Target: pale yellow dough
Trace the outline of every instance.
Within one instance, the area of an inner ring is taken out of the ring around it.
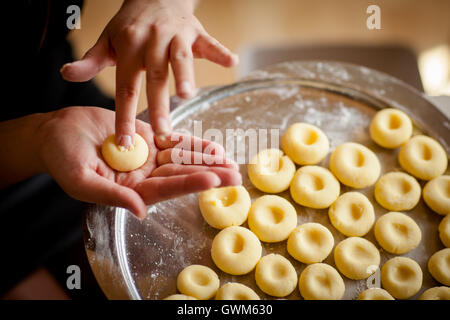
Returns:
[[[450,248],[446,248],[441,250],[434,253],[430,258],[428,262],[428,270],[435,280],[447,286],[450,286]]]
[[[341,195],[330,207],[328,213],[331,222],[336,229],[346,236],[363,236],[369,232],[373,225],[375,220],[375,215],[373,206],[367,197],[361,193],[357,192],[348,192]]]
[[[242,284],[235,282],[229,282],[219,288],[215,299],[218,300],[260,300],[260,297],[250,288]]]
[[[421,269],[417,262],[407,257],[394,257],[386,262],[381,269],[381,282],[383,287],[396,299],[408,299],[417,293],[422,286],[423,274]]]
[[[441,286],[439,287],[435,287],[428,289],[422,293],[420,297],[419,296],[419,300],[450,300],[450,287]]]
[[[303,224],[294,229],[289,236],[287,243],[287,252],[295,259],[303,263],[309,264],[321,262],[331,253],[334,245],[334,238],[330,231],[324,226],[318,223],[311,223],[313,222]]]
[[[199,300],[195,298],[187,295],[181,294],[174,294],[169,296],[165,298],[163,299],[165,300]]]
[[[343,280],[336,269],[329,265],[324,263],[315,263],[306,267],[301,274],[299,280],[299,290],[302,297],[306,300],[340,300],[343,296],[345,292],[345,285]]]
[[[411,137],[413,128],[411,120],[404,112],[397,109],[387,108],[377,112],[377,113],[372,120],[370,126],[370,135],[373,141],[374,141],[379,145],[385,148],[393,149],[398,147],[405,143]]]
[[[255,276],[256,283],[261,290],[267,294],[277,297],[283,297],[288,295],[293,292],[297,284],[297,274],[295,269],[288,259],[278,254],[270,254],[261,258],[256,267]]]
[[[303,166],[295,174],[290,187],[290,193],[294,201],[299,204],[310,208],[321,209],[327,208],[338,198],[340,191],[340,184],[330,171],[322,167],[316,166]]]
[[[381,177],[377,182],[374,189],[374,196],[378,203],[383,207],[391,211],[401,211],[410,210],[414,208],[420,200],[421,192],[421,187],[415,178],[403,172],[389,172]]]
[[[131,148],[127,149],[121,146],[118,146],[115,141],[115,135],[113,134],[106,138],[102,145],[101,151],[104,159],[109,166],[117,171],[123,172],[127,172],[132,171],[142,166],[147,161],[149,154],[149,149],[147,143],[139,134],[135,134],[135,143]]]
[[[297,214],[295,209],[289,201],[279,196],[273,195],[266,195],[257,199],[251,206],[248,217],[248,223],[249,227],[258,237],[261,241],[268,242],[277,242],[286,240],[291,232],[297,226]]]
[[[443,244],[448,248],[450,248],[450,215],[446,215],[442,220],[440,223],[438,228],[439,232],[439,236]]]
[[[261,257],[262,251],[261,243],[255,234],[246,228],[238,226],[231,226],[220,231],[215,237],[212,243],[211,252],[212,259],[218,268],[227,273],[234,275],[241,275],[246,274],[253,270]]]
[[[361,292],[358,297],[357,300],[395,300],[386,290],[379,288],[370,288]]]
[[[282,136],[281,145],[284,152],[296,163],[300,165],[311,165],[316,164],[323,160],[327,154],[329,149],[329,140],[322,130],[313,125],[305,123],[296,123],[291,125]]]
[[[182,294],[190,296],[200,300],[206,300],[214,297],[220,285],[219,279],[217,275],[213,270],[208,267],[201,265],[190,265],[182,270],[179,274],[177,278],[177,288]]]
[[[250,162],[248,166],[248,175],[253,185],[260,190],[267,193],[279,193],[288,189],[296,170],[295,165],[289,157],[283,154],[282,150],[276,149],[267,149],[258,153]]]
[[[394,254],[404,254],[417,247],[421,240],[421,231],[418,225],[413,219],[402,213],[396,212],[389,212],[378,219],[375,225],[374,230],[375,238],[382,248],[387,251]]]
[[[228,186],[230,187],[214,188],[201,192],[199,199],[199,205],[201,213],[206,222],[214,228],[221,229],[231,226],[243,224],[247,218],[251,203],[251,199],[247,190],[242,186]]]
[[[335,247],[334,256],[335,263],[338,270],[349,279],[358,280],[365,279],[372,275],[378,268],[380,263],[380,254],[377,248],[369,241],[363,238],[357,237],[349,237],[342,241]]]
[[[375,183],[380,174],[381,166],[376,154],[366,147],[357,143],[350,142],[339,145],[332,153],[330,159],[330,171],[336,176],[339,181],[348,186],[359,189],[370,186]]]
[[[450,215],[450,175],[444,175],[433,179],[426,184],[423,190],[423,197],[426,204],[434,211],[439,214],[444,215]]]
[[[412,138],[402,146],[398,155],[398,161],[403,169],[417,178],[424,180],[430,180],[443,174],[446,170],[448,161],[446,152],[440,144],[435,140],[427,136],[421,135],[417,135]]]

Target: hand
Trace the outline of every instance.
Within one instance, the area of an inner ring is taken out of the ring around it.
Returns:
[[[106,137],[114,132],[114,112],[96,107],[72,107],[58,110],[40,127],[39,138],[42,142],[39,152],[44,171],[50,173],[67,194],[79,200],[127,208],[141,218],[146,216],[146,204],[151,204],[189,193],[198,192],[214,187],[240,184],[242,181],[236,164],[225,159],[223,148],[218,144],[190,136],[173,133],[172,139],[168,139],[156,147],[151,127],[146,123],[136,119],[136,131],[148,142],[150,154],[146,163],[140,168],[128,173],[116,172],[105,163],[100,152],[101,146]],[[203,162],[199,165],[187,165],[173,163],[171,154],[181,155],[185,160],[200,156]],[[202,146],[200,153],[188,149],[178,149],[180,140],[188,141],[188,147],[197,143]],[[201,153],[206,150],[215,150],[209,154]]]
[[[115,131],[118,144],[126,147],[132,143],[131,137],[134,137],[136,108],[141,84],[141,71],[146,69],[147,93],[150,121],[156,134],[166,136],[171,130],[169,114],[169,73],[168,64],[171,64],[175,78],[177,94],[184,99],[193,96],[195,86],[194,77],[193,58],[204,58],[226,67],[234,66],[238,60],[236,56],[207,33],[193,14],[194,0],[176,0],[168,1],[146,0],[127,0],[108,24],[95,45],[79,61],[65,65],[61,70],[63,77],[70,81],[86,81],[92,78],[105,67],[116,65],[116,124]]]

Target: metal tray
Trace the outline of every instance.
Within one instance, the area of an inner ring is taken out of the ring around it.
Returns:
[[[171,113],[174,129],[192,132],[194,121],[202,121],[203,132],[210,128],[220,129],[225,134],[225,129],[264,129],[279,128],[282,133],[290,124],[301,121],[313,124],[321,128],[329,137],[332,150],[341,143],[351,141],[362,143],[374,151],[382,162],[382,173],[400,169],[396,159],[397,151],[384,150],[373,143],[368,134],[368,127],[372,117],[379,108],[394,107],[403,110],[413,119],[416,133],[422,132],[438,140],[449,155],[450,151],[449,119],[422,94],[404,83],[386,74],[360,66],[335,62],[317,61],[283,63],[256,71],[235,84],[223,87],[206,89],[196,97],[183,103]],[[89,209],[84,219],[86,252],[95,276],[109,299],[160,299],[176,292],[176,277],[183,268],[191,264],[202,264],[212,267],[219,275],[222,284],[229,281],[236,281],[249,285],[264,299],[274,298],[263,293],[255,284],[253,272],[243,276],[231,276],[219,271],[210,258],[210,244],[218,231],[207,225],[203,220],[198,207],[198,193],[148,206],[148,216],[142,223],[124,209],[101,206],[94,206]],[[431,254],[443,247],[439,240],[437,226],[442,217],[430,211],[422,201],[409,214],[419,225],[422,231],[422,241],[418,247],[405,255],[419,262],[424,274],[423,287],[414,299],[427,288],[437,285],[427,271],[426,263]],[[335,245],[345,238],[330,224],[326,210],[314,210],[294,204],[288,192],[279,194],[292,202],[297,210],[299,224],[311,221],[322,223],[329,228],[335,239]],[[286,241],[274,244],[263,244],[263,254],[275,252],[284,254],[293,264],[299,275],[306,265],[294,260],[286,253]],[[346,285],[345,299],[354,299],[367,285],[366,280],[356,281],[343,277]],[[253,200],[264,194],[252,186],[246,173],[246,164],[241,164],[240,169],[243,176],[243,184],[248,189]],[[367,195],[373,204],[377,218],[388,211],[378,205],[373,198],[373,186],[359,191]],[[365,237],[377,246],[381,253],[381,265],[388,259],[394,256],[383,251],[375,241],[372,229]],[[234,142],[248,147],[243,137],[239,135]],[[300,299],[299,291],[295,290],[287,299]],[[324,261],[334,266],[333,253]],[[235,151],[232,155],[226,147],[229,158],[238,159]],[[329,155],[320,165],[328,167]],[[341,193],[351,190],[343,185]],[[146,115],[141,115],[141,119],[147,119]]]

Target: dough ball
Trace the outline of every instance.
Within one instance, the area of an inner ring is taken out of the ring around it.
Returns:
[[[379,288],[370,288],[361,292],[358,297],[357,300],[395,300],[386,290]]]
[[[251,206],[248,217],[248,223],[249,227],[258,237],[261,241],[268,242],[277,242],[286,240],[291,232],[297,226],[297,214],[295,209],[289,201],[279,196],[273,195],[266,195],[257,199]]]
[[[375,238],[382,248],[387,251],[394,254],[404,254],[417,247],[421,240],[421,231],[418,225],[413,219],[402,213],[396,212],[389,212],[378,219],[375,225],[374,230]]]
[[[439,236],[443,244],[448,248],[450,248],[450,215],[448,215],[444,217],[440,223],[438,228],[439,232]]]
[[[450,175],[444,175],[433,179],[426,184],[423,190],[423,197],[426,204],[434,211],[439,214],[444,215],[450,215]]]
[[[278,254],[270,254],[261,258],[256,267],[255,276],[256,283],[261,290],[267,294],[277,297],[283,297],[288,295],[294,291],[297,284],[297,274],[295,269],[288,259]]]
[[[177,278],[177,288],[182,294],[190,296],[200,300],[206,300],[212,298],[216,293],[220,285],[219,279],[217,275],[213,270],[208,267],[201,265],[190,265],[182,270],[179,274]]]
[[[127,172],[132,171],[142,166],[147,161],[149,154],[149,150],[148,146],[146,142],[140,135],[136,133],[135,136],[135,144],[128,149],[117,145],[115,141],[115,135],[113,134],[106,138],[102,146],[101,151],[104,159],[109,166],[117,171],[123,172]]]
[[[428,270],[435,280],[447,286],[450,286],[450,248],[446,248],[441,250],[434,253],[430,258],[428,262]]]
[[[199,199],[199,205],[201,213],[206,222],[213,227],[218,229],[222,229],[230,226],[243,224],[247,218],[251,203],[251,199],[247,190],[242,186],[228,186],[230,187],[214,188],[201,192]]]
[[[343,280],[335,268],[325,263],[315,263],[306,267],[301,274],[299,280],[299,288],[301,296],[306,300],[340,300],[343,296],[345,292],[345,285]]]
[[[260,258],[262,253],[262,247],[260,242],[256,235],[246,228],[238,226],[231,226],[220,231],[215,237],[212,243],[211,252],[212,259],[218,268],[227,273],[234,275],[241,275],[246,274],[253,270]]]
[[[419,300],[450,300],[450,289],[449,287],[439,286],[441,287],[436,287],[430,288],[423,292],[422,294],[419,298]]]
[[[174,294],[169,296],[165,298],[163,299],[165,300],[199,300],[195,298],[187,295],[181,294]]]
[[[291,183],[290,190],[291,195],[294,201],[299,204],[308,207],[318,209],[328,208],[337,198],[340,192],[340,184],[330,171],[322,167],[316,166],[304,166],[297,170]]]
[[[303,263],[309,264],[321,262],[326,259],[333,249],[334,243],[334,239],[332,233],[324,226],[318,223],[306,223],[295,228],[289,236],[287,243],[287,252],[295,259]]]
[[[411,120],[404,112],[397,109],[387,108],[377,112],[377,113],[372,120],[370,126],[370,135],[373,141],[385,148],[393,149],[399,147],[411,138],[413,128]]]
[[[305,123],[296,123],[291,125],[282,136],[281,145],[284,152],[296,163],[300,165],[311,165],[316,164],[323,160],[327,154],[329,149],[329,140],[322,130],[313,125]]]
[[[381,269],[381,282],[383,287],[396,299],[408,299],[417,293],[422,286],[422,282],[423,276],[422,271],[418,263],[411,259],[406,257],[394,257],[386,262]]]
[[[330,207],[328,213],[331,222],[336,229],[346,236],[363,236],[368,233],[375,221],[375,215],[373,206],[366,196],[358,192],[348,192],[341,195]]]
[[[374,189],[374,194],[375,198],[380,205],[385,208],[392,211],[399,211],[410,210],[414,208],[420,200],[421,192],[421,187],[415,178],[403,172],[391,172],[382,176],[377,182]]]
[[[359,189],[370,186],[375,183],[380,174],[381,166],[376,154],[366,147],[357,143],[350,142],[339,145],[332,153],[330,159],[330,171],[336,176],[339,181],[348,186]]]
[[[260,297],[250,288],[242,284],[234,282],[229,282],[221,287],[218,291],[215,299],[218,300],[260,300]]]
[[[442,146],[435,140],[429,137],[422,135],[417,135],[412,138],[402,146],[398,155],[398,161],[403,169],[417,178],[424,180],[430,180],[441,175],[446,171],[447,165],[447,155]]]
[[[289,157],[283,154],[282,150],[276,149],[266,149],[257,154],[250,162],[248,166],[248,175],[253,185],[260,190],[267,193],[279,193],[288,189],[296,170],[295,165]]]
[[[369,241],[363,238],[357,237],[350,237],[340,242],[336,247],[334,251],[334,258],[337,269],[349,279],[358,280],[365,279],[372,275],[378,269],[380,262],[380,254],[377,248]]]

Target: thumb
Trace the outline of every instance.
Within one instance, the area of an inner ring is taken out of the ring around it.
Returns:
[[[111,57],[109,49],[109,44],[106,36],[101,36],[93,47],[86,52],[82,59],[74,62],[63,65],[60,71],[65,80],[73,82],[83,82],[91,79],[107,66],[115,65],[115,60]]]

